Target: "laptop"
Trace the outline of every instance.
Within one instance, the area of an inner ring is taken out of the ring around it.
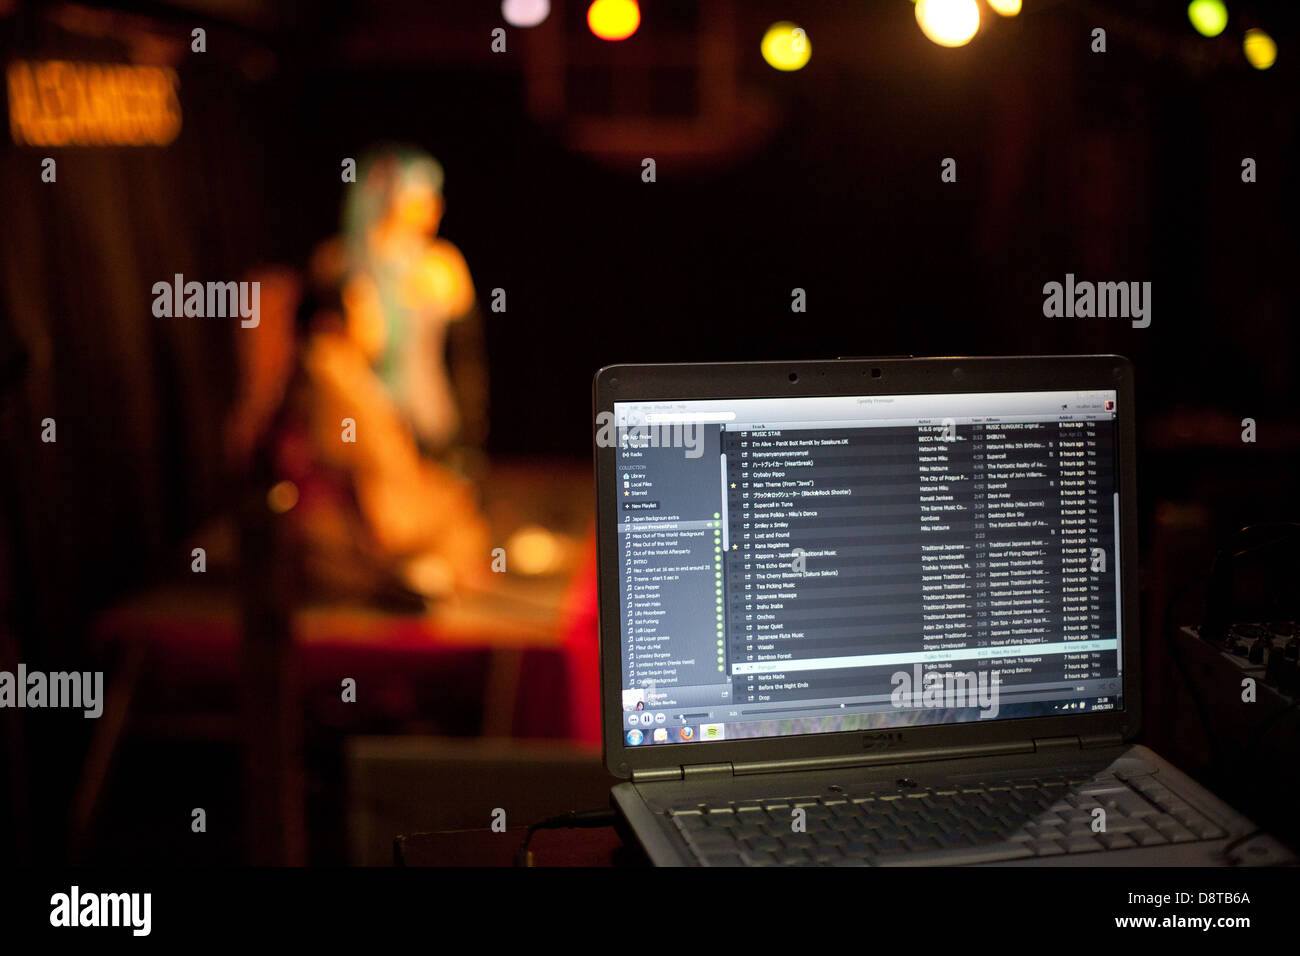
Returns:
[[[1226,865],[1294,863],[1291,851],[1135,739],[1141,715],[1132,365],[1122,357],[1102,355],[609,366],[594,381],[603,746],[620,824],[656,865]]]

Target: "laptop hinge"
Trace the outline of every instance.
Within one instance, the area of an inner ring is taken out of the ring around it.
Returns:
[[[676,766],[672,767],[655,768],[633,771],[631,778],[632,783],[640,783],[667,780],[679,780],[683,778],[682,767]]]
[[[1123,735],[1118,733],[1104,734],[1085,736],[1081,738],[1081,746],[1085,748],[1111,746],[1115,746],[1124,743]]]
[[[734,775],[734,768],[731,762],[682,766],[681,771],[684,779],[691,779],[696,777],[714,775]]]
[[[870,754],[807,758],[790,758],[778,761],[744,762],[734,765],[734,774],[739,775],[780,772],[833,770],[882,765],[957,759],[969,757],[1032,752],[1032,742],[1021,740],[991,745],[951,746],[899,752],[891,750]]]
[[[1082,748],[1082,742],[1078,736],[1063,736],[1047,738],[1033,738],[1034,752],[1040,752],[1058,750],[1077,750]]]

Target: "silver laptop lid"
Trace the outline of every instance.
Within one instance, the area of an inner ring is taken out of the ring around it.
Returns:
[[[615,774],[723,761],[754,764],[967,748],[1023,747],[1062,734],[1118,738],[1133,725],[1122,716],[1136,712],[1125,582],[1132,556],[1125,542],[1132,482],[1131,375],[1126,361],[1104,357],[613,367],[597,376],[597,452],[600,517],[604,726],[607,761]]]

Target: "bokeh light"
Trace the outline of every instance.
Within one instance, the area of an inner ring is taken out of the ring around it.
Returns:
[[[1263,29],[1254,28],[1247,30],[1243,40],[1243,50],[1247,59],[1254,68],[1265,71],[1274,65],[1277,55],[1277,47],[1273,39]]]
[[[589,27],[596,36],[607,41],[621,41],[635,33],[640,24],[641,16],[639,5],[633,0],[595,0],[588,9],[587,18]]]
[[[915,12],[917,21],[926,37],[936,44],[947,47],[958,47],[966,44],[975,36],[980,24],[979,10],[974,0],[917,0]]]
[[[503,0],[502,7],[502,16],[510,25],[521,28],[527,28],[537,26],[545,20],[550,12],[550,0]]]
[[[546,529],[536,525],[527,525],[514,532],[506,542],[506,552],[509,563],[509,569],[526,575],[540,575],[555,572],[562,564],[563,550],[556,536]]]
[[[988,4],[992,10],[1002,16],[1009,17],[1016,16],[1021,12],[1022,6],[1022,0],[987,0]]]
[[[271,487],[267,494],[267,503],[270,510],[275,513],[280,514],[286,513],[298,503],[299,497],[299,490],[294,482],[287,480],[283,480]]]
[[[1187,9],[1187,15],[1194,28],[1202,35],[1208,37],[1215,37],[1222,33],[1227,24],[1228,18],[1227,10],[1222,0],[1192,0]]]
[[[811,55],[811,46],[806,34],[799,26],[787,21],[782,21],[770,25],[761,42],[761,52],[764,59],[773,68],[783,71],[796,71],[806,65]]]

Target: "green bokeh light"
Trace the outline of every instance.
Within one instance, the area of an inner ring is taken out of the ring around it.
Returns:
[[[1222,33],[1227,24],[1228,16],[1227,10],[1222,0],[1192,0],[1187,11],[1189,19],[1196,30],[1205,37],[1215,37]]]

